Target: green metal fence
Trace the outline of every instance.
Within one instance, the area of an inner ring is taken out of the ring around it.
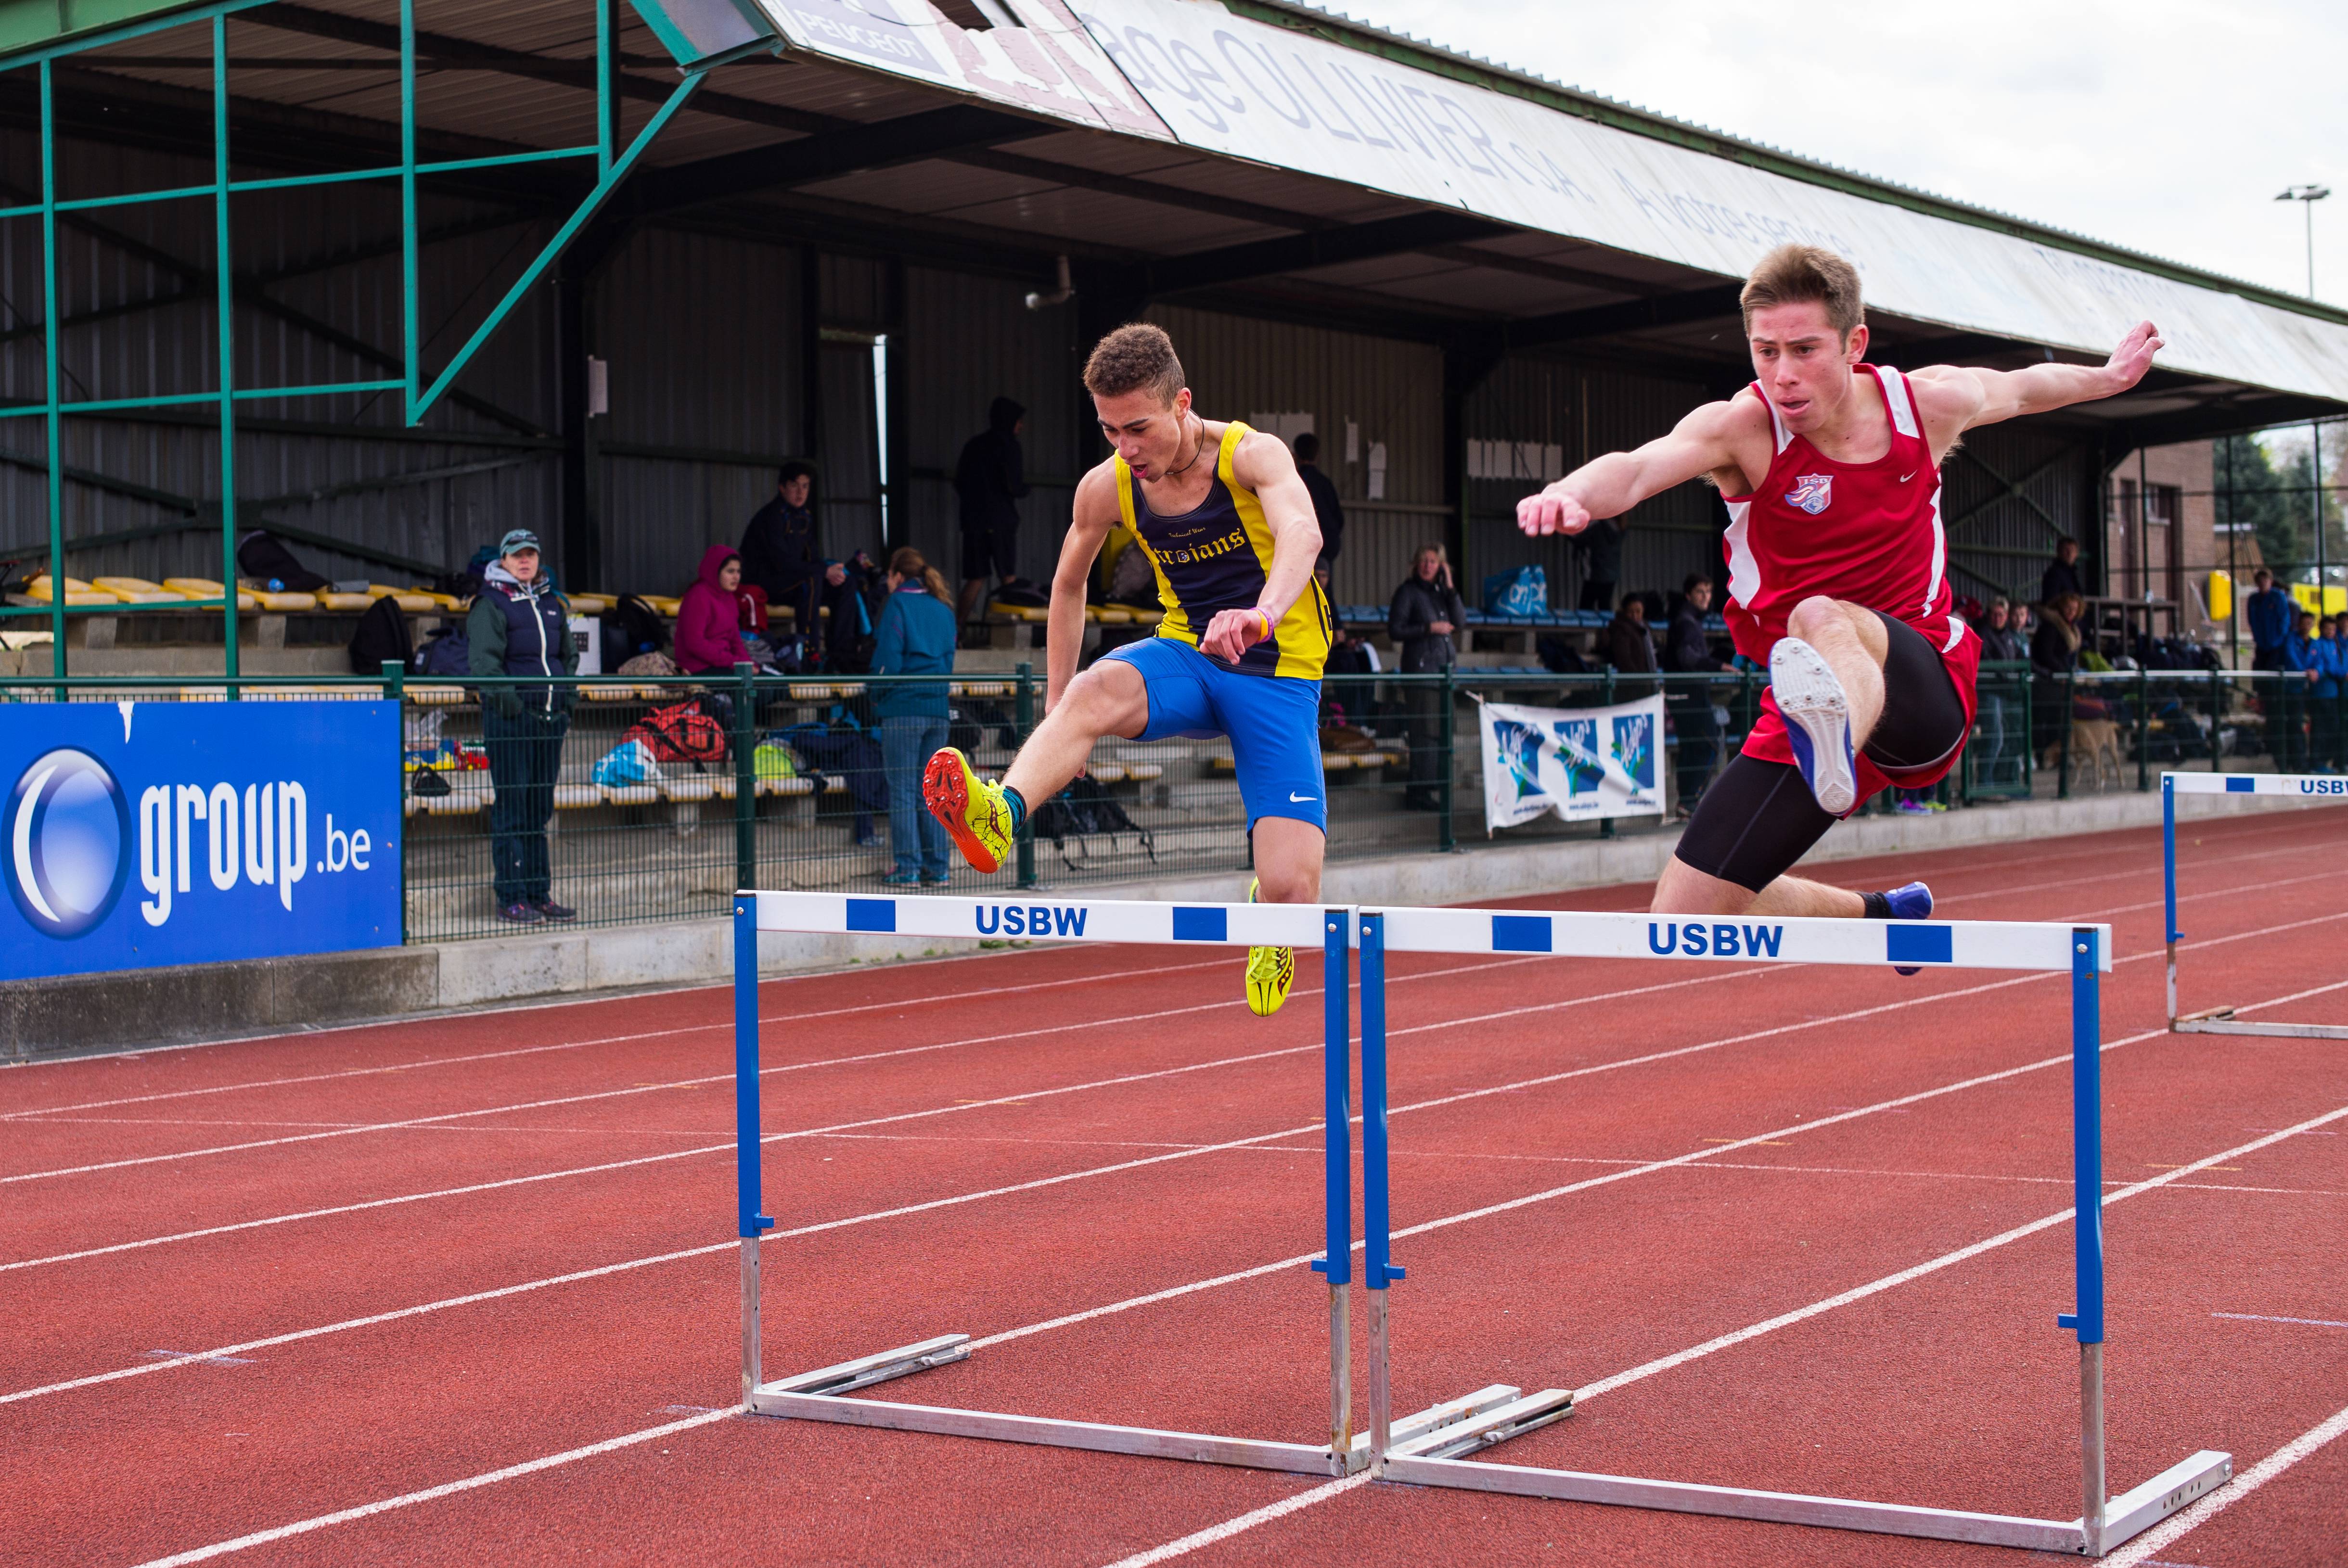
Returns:
[[[935,677],[783,678],[740,673],[712,677],[446,680],[388,671],[380,678],[242,677],[234,690],[241,701],[387,699],[402,704],[407,938],[417,942],[506,932],[492,889],[499,781],[484,735],[483,695],[555,689],[562,712],[548,836],[555,897],[587,924],[613,925],[717,917],[736,886],[863,888],[893,869],[887,765],[873,700],[891,685],[937,686]],[[1663,696],[1668,724],[1663,765],[1674,803],[1699,790],[1745,739],[1766,682],[1755,671],[1688,676],[1560,675],[1467,669],[1429,676],[1333,675],[1324,680],[1322,740],[1333,858],[1447,851],[1485,836],[1476,699],[1563,708]],[[1966,767],[1909,809],[2152,786],[2162,767],[2348,767],[2348,699],[2322,695],[2302,676],[2241,671],[2048,675],[2024,665],[1986,665]],[[1229,874],[1241,895],[1249,846],[1228,741],[1179,740],[1145,744],[1106,739],[1095,749],[1079,797],[1039,804],[1014,865],[983,879],[948,855],[950,891]],[[952,678],[948,739],[997,774],[1042,714],[1044,678],[1025,670]],[[227,681],[85,676],[0,678],[0,702],[228,700]],[[643,777],[607,762],[651,721],[701,713],[724,732],[716,754],[699,764],[660,754]],[[1506,831],[1510,842],[1650,830],[1653,821],[1570,825],[1546,818]],[[1888,795],[1866,809],[1899,809]]]

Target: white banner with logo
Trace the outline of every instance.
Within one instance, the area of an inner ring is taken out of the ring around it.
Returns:
[[[1480,723],[1488,830],[1517,825],[1549,813],[1569,822],[1663,814],[1665,797],[1661,778],[1663,700],[1660,693],[1639,702],[1596,708],[1554,709],[1482,703]]]

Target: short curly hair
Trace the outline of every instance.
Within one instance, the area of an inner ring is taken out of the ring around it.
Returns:
[[[1755,312],[1786,303],[1816,302],[1823,306],[1829,323],[1847,344],[1850,333],[1865,321],[1860,282],[1857,269],[1845,258],[1820,247],[1788,242],[1773,249],[1756,263],[1741,292],[1740,301],[1745,326],[1749,333]]]
[[[1117,396],[1147,389],[1154,391],[1163,404],[1169,405],[1187,385],[1187,378],[1170,340],[1163,329],[1148,323],[1132,323],[1117,328],[1100,340],[1087,359],[1082,378],[1087,390],[1097,396]]]

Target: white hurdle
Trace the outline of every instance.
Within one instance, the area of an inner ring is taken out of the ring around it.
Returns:
[[[2348,774],[2244,774],[2165,771],[2162,774],[2167,1010],[2169,1029],[2174,1032],[2348,1040],[2348,1026],[2248,1021],[2238,1019],[2233,1005],[2179,1014],[2178,945],[2183,935],[2178,926],[2176,825],[2176,799],[2179,794],[2237,795],[2348,801]]]
[[[738,1228],[741,1243],[743,1405],[754,1414],[1323,1475],[1353,1474],[1374,1460],[1369,1438],[1353,1433],[1350,1315],[1353,1214],[1350,1135],[1351,957],[1354,915],[1349,907],[1145,903],[1014,895],[999,898],[741,891],[735,903],[736,1067]],[[1327,1277],[1330,1347],[1329,1441],[1323,1445],[852,1398],[859,1389],[968,1358],[971,1335],[947,1334],[768,1382],[762,1375],[761,1238],[776,1223],[763,1213],[757,940],[760,931],[1243,948],[1253,944],[1323,948],[1326,961],[1323,1015],[1324,1252],[1311,1266]],[[1522,1403],[1520,1389],[1500,1383],[1437,1405],[1395,1424],[1413,1438],[1437,1434]]]
[[[1372,1441],[1382,1478],[1403,1482],[2099,1555],[2230,1479],[2230,1456],[2205,1450],[2116,1499],[2107,1497],[2105,1470],[2103,1377],[2105,1273],[2102,1229],[2099,979],[2113,965],[2109,927],[2101,925],[1693,917],[1465,909],[1359,911],[1364,1090],[1365,1281],[1371,1296],[1370,1384]],[[2075,1311],[2057,1316],[2058,1326],[2074,1330],[2080,1348],[2082,1515],[2066,1522],[1467,1460],[1517,1434],[1496,1429],[1471,1441],[1387,1436],[1390,1340],[1386,1290],[1405,1275],[1391,1260],[1384,955],[1404,950],[1595,958],[2068,971],[2072,977]]]

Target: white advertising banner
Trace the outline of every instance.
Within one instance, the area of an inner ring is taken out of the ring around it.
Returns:
[[[2139,319],[2153,319],[2168,342],[2159,363],[2266,387],[2348,398],[2348,328],[2053,247],[1756,169],[1401,65],[1293,30],[1243,19],[1203,0],[1073,0],[1104,50],[1182,143],[1739,278],[1767,248],[1790,240],[1821,243],[1859,265],[1869,302],[1915,319],[2103,354]]]
[[[757,0],[792,46],[851,64],[913,78],[985,99],[1106,129],[1162,140],[1173,139],[1167,127],[1122,76],[1061,0],[994,0],[1022,25],[970,30],[954,24],[926,0]]]
[[[1554,709],[1483,703],[1480,721],[1488,831],[1520,825],[1549,812],[1569,822],[1636,815],[1661,815],[1665,803],[1661,774],[1663,704],[1660,694],[1634,702],[1596,708]]]

